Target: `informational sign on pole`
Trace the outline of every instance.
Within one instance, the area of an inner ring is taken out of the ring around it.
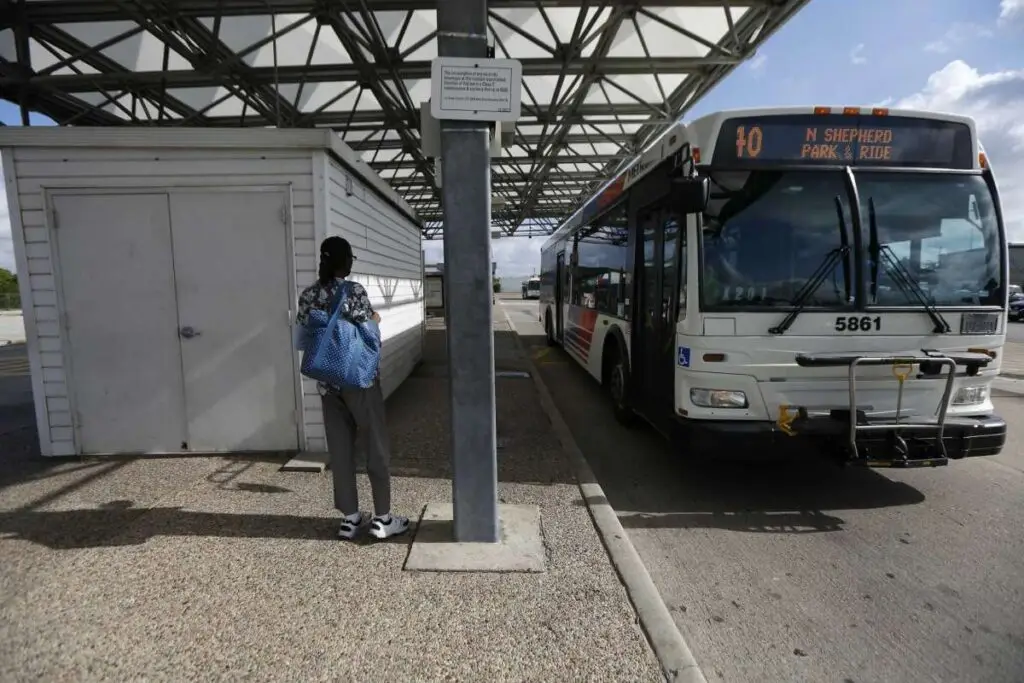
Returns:
[[[444,56],[435,58],[432,63],[431,94],[431,113],[437,120],[505,121],[514,122],[519,118],[521,110],[522,66],[518,60],[508,59],[450,57]]]

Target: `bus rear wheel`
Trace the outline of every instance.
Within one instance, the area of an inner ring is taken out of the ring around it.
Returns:
[[[621,349],[618,343],[613,343],[606,349],[609,353],[605,374],[605,382],[613,405],[613,409],[616,420],[626,426],[634,426],[636,417],[629,404],[627,389],[629,385],[630,371],[628,357]]]

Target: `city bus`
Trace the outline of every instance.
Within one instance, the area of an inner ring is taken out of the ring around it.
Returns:
[[[1008,247],[995,179],[971,118],[946,114],[878,108],[813,106],[724,111],[673,126],[562,222],[542,247],[539,313],[549,344],[559,345],[607,390],[617,419],[630,425],[640,418],[673,440],[681,451],[705,456],[805,451],[833,456],[839,462],[881,467],[939,466],[963,457],[999,454],[1006,441],[1006,422],[995,414],[989,388],[999,371],[1008,299]]]
[[[522,299],[539,299],[540,293],[540,278],[536,276],[532,276],[521,283],[522,293]]]

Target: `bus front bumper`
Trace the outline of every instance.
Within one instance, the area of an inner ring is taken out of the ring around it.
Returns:
[[[857,438],[858,457],[852,457],[848,436],[849,422],[845,419],[829,420],[830,425],[794,425],[794,436],[783,432],[776,423],[767,421],[734,421],[678,419],[676,437],[680,450],[714,459],[758,459],[792,455],[832,456],[845,464],[858,464],[876,467],[920,467],[946,465],[949,459],[998,455],[1006,444],[1007,428],[1006,421],[997,415],[973,417],[947,417],[942,440],[945,451],[945,458],[937,447],[937,430],[903,427],[898,430],[867,432]],[[892,436],[896,432],[908,446],[905,455],[894,451]]]

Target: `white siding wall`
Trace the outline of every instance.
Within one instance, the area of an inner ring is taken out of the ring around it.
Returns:
[[[169,149],[152,150],[125,148],[62,148],[19,147],[3,149],[4,156],[13,159],[14,178],[6,178],[16,197],[23,230],[26,274],[19,269],[19,279],[27,277],[33,307],[24,310],[32,370],[41,448],[44,455],[72,455],[75,451],[62,344],[63,335],[57,303],[57,292],[49,235],[50,216],[45,211],[44,188],[95,188],[112,189],[234,186],[245,185],[291,185],[295,259],[300,283],[315,266],[316,248],[312,167],[314,155],[309,149],[283,150]],[[323,435],[322,423],[315,425],[312,436]]]
[[[327,158],[324,182],[325,192],[326,236],[338,235],[350,241],[356,257],[352,278],[365,286],[375,307],[382,317],[381,329],[383,344],[380,379],[386,397],[405,380],[422,357],[423,312],[422,299],[421,236],[417,226],[362,182],[359,176],[344,168],[334,158]],[[319,396],[314,382],[303,379],[303,390],[308,451],[326,451]],[[316,279],[316,256],[308,262],[300,263],[299,286],[304,287]]]

